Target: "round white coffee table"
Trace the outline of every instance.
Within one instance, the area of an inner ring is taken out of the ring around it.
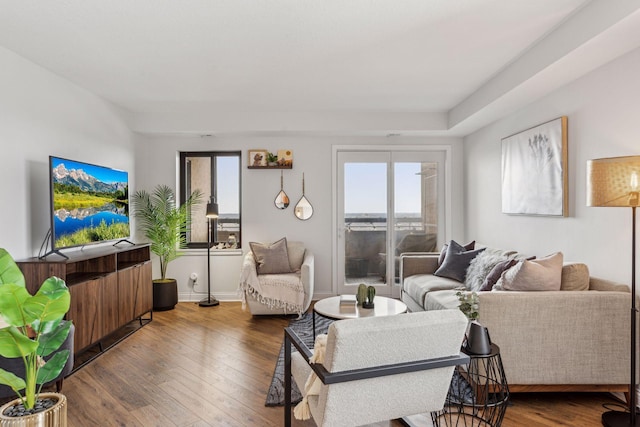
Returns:
[[[374,308],[370,309],[366,309],[356,305],[352,307],[345,307],[340,305],[340,296],[333,296],[318,301],[314,304],[313,311],[313,334],[315,340],[316,322],[316,313],[326,318],[337,320],[370,317],[378,317],[395,315],[407,312],[407,306],[402,302],[398,300],[377,295],[374,299]]]

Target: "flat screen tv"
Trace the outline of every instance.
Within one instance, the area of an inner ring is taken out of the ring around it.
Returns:
[[[130,235],[128,188],[128,172],[73,160],[49,156],[52,251],[57,252],[61,249],[116,240],[126,240]]]

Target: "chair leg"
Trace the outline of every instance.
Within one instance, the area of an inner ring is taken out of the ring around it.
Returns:
[[[291,380],[291,344],[286,332],[285,331],[284,348],[284,360],[285,368],[284,372],[285,380],[285,388],[284,423],[285,427],[291,427],[291,387],[292,389]]]
[[[60,378],[60,379],[56,381],[56,391],[57,393],[61,393],[63,384],[63,378]]]

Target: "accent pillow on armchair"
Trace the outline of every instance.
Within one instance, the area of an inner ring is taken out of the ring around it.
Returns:
[[[285,237],[275,242],[269,244],[254,242],[249,243],[256,262],[257,274],[276,274],[291,273],[292,270],[289,261],[289,257],[287,249],[287,241]]]

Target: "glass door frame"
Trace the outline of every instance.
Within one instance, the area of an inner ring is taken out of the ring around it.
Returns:
[[[343,196],[339,168],[339,153],[343,152],[368,153],[384,152],[389,153],[389,164],[396,162],[402,162],[402,152],[439,152],[444,154],[443,169],[441,174],[444,182],[438,187],[444,190],[440,199],[444,209],[442,220],[443,224],[438,228],[442,230],[438,237],[438,248],[452,236],[452,222],[451,218],[452,208],[452,147],[448,145],[383,145],[377,146],[345,145],[332,147],[332,231],[332,290],[335,295],[344,292],[345,288],[340,282],[344,277],[344,263],[341,257],[340,245],[344,245],[344,230],[339,225],[344,223],[344,218],[339,218],[341,202],[339,198]],[[394,286],[394,283],[389,283],[380,289],[380,295],[399,297],[401,286]],[[387,224],[388,236],[386,245],[388,254],[392,253],[393,248],[394,222],[388,219]],[[393,168],[389,168],[388,173],[388,181],[392,189],[394,177]],[[389,212],[393,212],[391,197],[388,197],[387,206]],[[399,159],[394,159],[393,153],[398,153]],[[387,262],[387,266],[394,264]]]

